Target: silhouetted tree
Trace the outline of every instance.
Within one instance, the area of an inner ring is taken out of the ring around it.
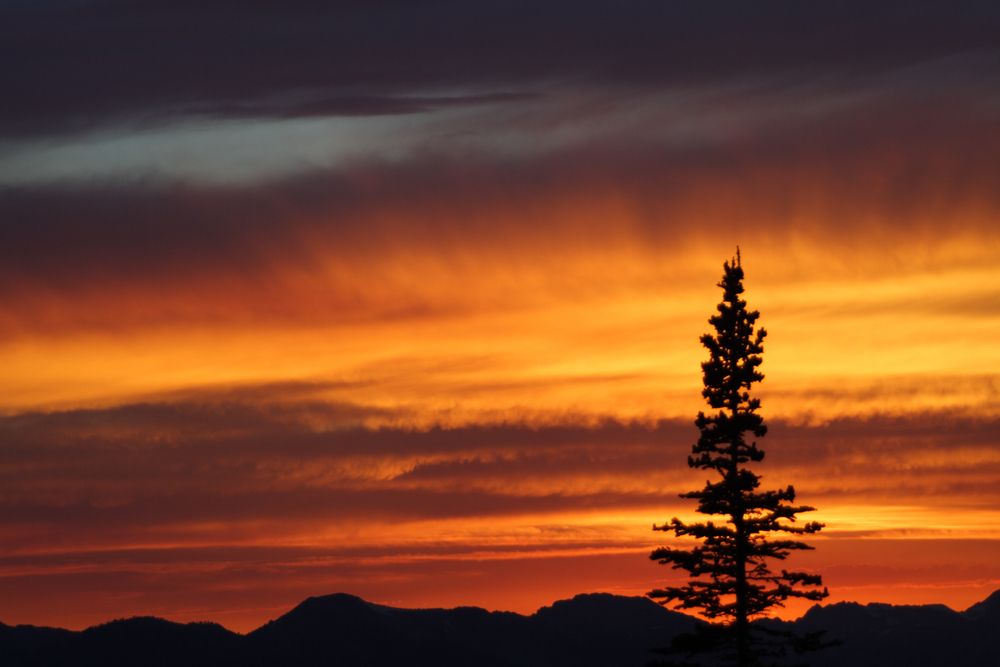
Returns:
[[[654,590],[647,595],[663,604],[683,610],[694,609],[714,623],[680,639],[665,653],[685,658],[671,664],[694,665],[698,656],[711,656],[709,664],[734,663],[742,667],[763,665],[767,659],[820,646],[817,637],[794,637],[752,622],[792,597],[820,600],[828,595],[818,574],[772,570],[769,561],[785,559],[791,552],[813,548],[797,540],[768,538],[776,533],[806,534],[818,532],[824,525],[815,521],[795,526],[796,515],[815,508],[795,504],[795,488],[759,491],[760,478],[748,465],[762,461],[764,452],[753,438],[762,438],[768,430],[759,412],[760,400],[750,395],[751,386],[764,378],[759,369],[766,330],[755,327],[760,312],[748,310],[743,298],[743,272],[738,247],[736,257],[725,263],[722,281],[723,299],[709,321],[715,332],[700,337],[709,354],[709,360],[703,363],[703,395],[714,412],[700,412],[695,422],[701,434],[688,459],[688,466],[718,473],[701,489],[680,495],[698,501],[697,512],[720,517],[720,521],[687,524],[676,518],[653,529],[698,539],[701,543],[690,548],[661,547],[653,551],[650,558],[688,572],[690,578],[685,585]]]

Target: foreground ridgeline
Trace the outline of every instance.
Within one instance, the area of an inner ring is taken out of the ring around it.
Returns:
[[[180,624],[149,617],[115,621],[79,632],[29,626],[0,626],[0,663],[6,667],[210,667],[284,667],[425,665],[439,667],[644,667],[651,659],[650,649],[690,631],[699,622],[689,616],[667,610],[647,599],[590,594],[555,603],[530,616],[472,608],[412,610],[375,605],[347,594],[310,598],[285,615],[242,636],[213,623]],[[805,633],[821,628],[843,641],[841,645],[809,655],[808,663],[814,667],[978,667],[1000,664],[1000,646],[993,637],[1000,624],[1000,595],[1000,591],[962,613],[940,605],[898,607],[882,604],[843,603],[812,609],[797,622],[760,621],[772,630]]]
[[[756,326],[760,312],[748,309],[742,297],[744,276],[738,247],[735,258],[723,264],[723,297],[709,321],[715,332],[700,337],[710,356],[702,365],[704,389],[702,393],[713,413],[699,412],[695,423],[701,433],[688,460],[689,467],[707,471],[714,476],[701,489],[680,495],[697,501],[697,511],[716,520],[690,524],[677,519],[653,529],[696,540],[697,546],[662,547],[653,551],[650,558],[688,572],[687,584],[653,590],[648,596],[681,610],[694,609],[714,624],[699,627],[698,632],[680,638],[662,652],[668,657],[663,665],[735,664],[744,667],[784,664],[784,658],[824,647],[820,632],[802,635],[751,625],[752,619],[763,618],[790,597],[819,601],[828,595],[818,574],[772,569],[772,561],[784,561],[792,552],[812,548],[802,541],[774,537],[782,533],[794,535],[817,533],[824,525],[818,522],[796,524],[797,515],[815,508],[795,504],[796,492],[790,485],[783,489],[760,490],[760,476],[749,467],[765,458],[755,439],[765,436],[768,430],[759,411],[761,401],[749,392],[764,377],[760,370],[766,330]]]

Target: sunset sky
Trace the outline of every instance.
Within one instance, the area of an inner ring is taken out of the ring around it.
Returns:
[[[702,406],[699,339],[718,300],[722,262],[741,247],[749,303],[768,332],[760,393],[769,429],[759,470],[768,488],[791,483],[827,526],[795,564],[822,574],[834,600],[946,604],[961,610],[1000,587],[1000,9],[995,2],[610,2],[241,2],[55,0],[5,3],[0,11],[0,511],[0,621],[79,627],[139,613],[250,630],[311,595],[345,591],[379,603],[410,607],[472,605],[525,612],[584,591],[638,595],[683,576],[647,559],[664,537],[650,526],[676,516],[692,518],[693,502],[677,497],[707,479],[686,465]]]

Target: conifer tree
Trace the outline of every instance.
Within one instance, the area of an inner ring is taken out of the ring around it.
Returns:
[[[701,523],[686,523],[676,518],[653,529],[697,539],[700,543],[690,548],[662,547],[652,551],[651,559],[688,572],[687,584],[650,591],[649,597],[680,610],[697,610],[713,624],[702,628],[699,633],[681,638],[668,653],[687,655],[680,664],[689,665],[700,654],[712,664],[734,663],[742,667],[762,665],[775,656],[820,647],[817,637],[795,638],[752,623],[793,597],[819,601],[828,594],[819,575],[772,569],[772,561],[783,561],[791,552],[813,548],[795,539],[776,539],[773,534],[812,534],[824,527],[818,521],[795,525],[796,515],[815,508],[795,503],[796,494],[793,486],[775,490],[759,490],[761,477],[749,467],[763,460],[765,454],[754,438],[762,438],[768,430],[760,413],[760,400],[749,393],[753,385],[764,379],[760,369],[766,330],[756,327],[759,311],[749,311],[743,298],[743,272],[738,247],[736,257],[724,263],[722,280],[723,298],[709,321],[715,332],[701,336],[701,343],[709,352],[709,360],[702,363],[704,396],[713,412],[699,412],[695,423],[701,434],[688,459],[688,466],[715,473],[702,489],[681,494],[681,498],[697,500],[697,512],[719,518]]]

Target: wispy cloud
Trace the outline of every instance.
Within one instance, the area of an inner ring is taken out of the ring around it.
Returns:
[[[1000,126],[998,9],[990,2],[805,3],[585,2],[286,3],[85,0],[4,3],[0,17],[0,187],[0,615],[5,620],[80,623],[134,612],[230,619],[244,629],[325,586],[394,603],[529,607],[593,587],[640,594],[665,574],[642,557],[654,540],[648,525],[692,508],[676,494],[699,484],[685,464],[700,399],[698,338],[716,301],[719,263],[741,245],[750,301],[769,330],[761,395],[771,427],[762,471],[769,484],[793,483],[829,524],[809,562],[847,590],[904,601],[933,586],[969,603],[996,577],[1000,296]]]

